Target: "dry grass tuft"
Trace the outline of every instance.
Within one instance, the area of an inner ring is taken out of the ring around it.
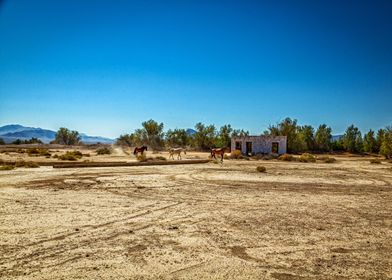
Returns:
[[[14,165],[6,164],[8,165],[4,165],[0,166],[0,170],[5,170],[3,171],[11,170],[15,169],[15,166]]]
[[[369,162],[372,164],[381,164],[382,163],[380,159],[371,159]]]
[[[61,160],[75,161],[82,158],[83,156],[83,154],[79,151],[73,150],[75,151],[67,151],[65,154],[58,156],[58,159]]]
[[[297,159],[292,155],[288,154],[284,154],[280,156],[279,155],[278,160],[287,161],[294,161]]]
[[[110,148],[104,147],[102,148],[100,148],[96,150],[97,155],[108,155],[112,153],[112,150]]]
[[[30,156],[49,156],[50,158],[51,154],[48,149],[40,148],[32,148],[27,150],[27,154]]]
[[[301,155],[298,159],[298,161],[308,163],[308,162],[312,162],[312,163],[316,162],[316,157],[308,153],[305,153]]]

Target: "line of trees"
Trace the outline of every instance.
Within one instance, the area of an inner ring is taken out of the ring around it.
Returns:
[[[294,153],[305,152],[309,151],[318,152],[345,151],[353,153],[360,153],[364,152],[369,153],[378,153],[388,158],[392,158],[392,127],[387,127],[384,129],[379,129],[377,132],[370,130],[362,137],[361,131],[355,125],[350,125],[342,136],[337,139],[332,139],[332,129],[325,124],[320,125],[316,130],[311,126],[307,125],[301,126],[297,124],[297,120],[288,118],[275,125],[270,126],[264,133],[265,135],[280,136],[287,136],[288,146],[288,153]]]
[[[138,146],[144,144],[148,145],[157,150],[162,149],[166,146],[171,147],[186,147],[186,146],[201,150],[207,150],[213,147],[230,147],[231,139],[232,136],[240,135],[244,136],[249,135],[248,131],[237,129],[233,129],[230,124],[224,125],[218,129],[213,125],[206,125],[198,122],[195,126],[195,130],[190,133],[184,129],[170,129],[165,133],[163,123],[159,123],[153,120],[150,120],[142,123],[142,129],[136,129],[134,133],[121,135],[117,140],[116,144],[124,146]]]
[[[337,139],[333,139],[331,127],[324,124],[319,125],[316,129],[309,125],[299,125],[296,119],[287,118],[274,125],[270,125],[266,131],[264,131],[264,135],[277,136],[287,136],[288,148],[288,153],[319,152],[346,151],[353,153],[378,153],[388,158],[392,158],[392,127],[387,127],[384,129],[379,129],[376,134],[373,130],[369,130],[363,137],[357,126],[350,125],[342,136]],[[230,124],[224,125],[218,129],[213,125],[206,125],[202,123],[197,123],[194,128],[195,132],[191,134],[184,129],[170,129],[164,133],[164,124],[150,120],[142,123],[142,129],[136,129],[134,133],[121,135],[117,140],[116,145],[136,146],[146,144],[150,146],[154,149],[163,149],[165,146],[170,147],[184,147],[186,146],[201,150],[207,150],[213,147],[230,147],[231,137],[236,136],[246,136],[250,133],[241,129],[233,129]]]

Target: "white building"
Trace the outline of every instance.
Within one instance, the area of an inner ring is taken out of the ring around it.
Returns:
[[[253,136],[231,137],[231,150],[240,150],[244,154],[250,155],[251,154],[282,154],[286,153],[287,149],[287,136],[267,136],[261,135],[263,136]]]

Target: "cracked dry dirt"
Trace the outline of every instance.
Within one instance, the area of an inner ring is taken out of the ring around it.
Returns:
[[[54,169],[47,167],[36,169],[19,169],[0,172],[0,279],[311,279],[387,279],[392,277],[392,164],[373,165],[364,159],[341,158],[334,164],[312,163],[292,163],[273,161],[226,161],[222,166],[214,163],[178,166]],[[268,173],[256,173],[256,165],[265,165]]]

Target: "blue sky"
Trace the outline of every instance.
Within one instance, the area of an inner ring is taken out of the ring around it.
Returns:
[[[362,130],[376,129],[392,124],[392,1],[271,1],[86,1],[0,0],[0,125],[12,123],[55,129],[62,126],[90,134],[114,137],[139,127],[141,122],[151,118],[165,123],[165,129],[193,127],[198,121],[219,126],[228,123],[256,134],[287,116],[298,119],[299,123],[317,126],[321,123],[329,124],[336,135],[353,122]]]

